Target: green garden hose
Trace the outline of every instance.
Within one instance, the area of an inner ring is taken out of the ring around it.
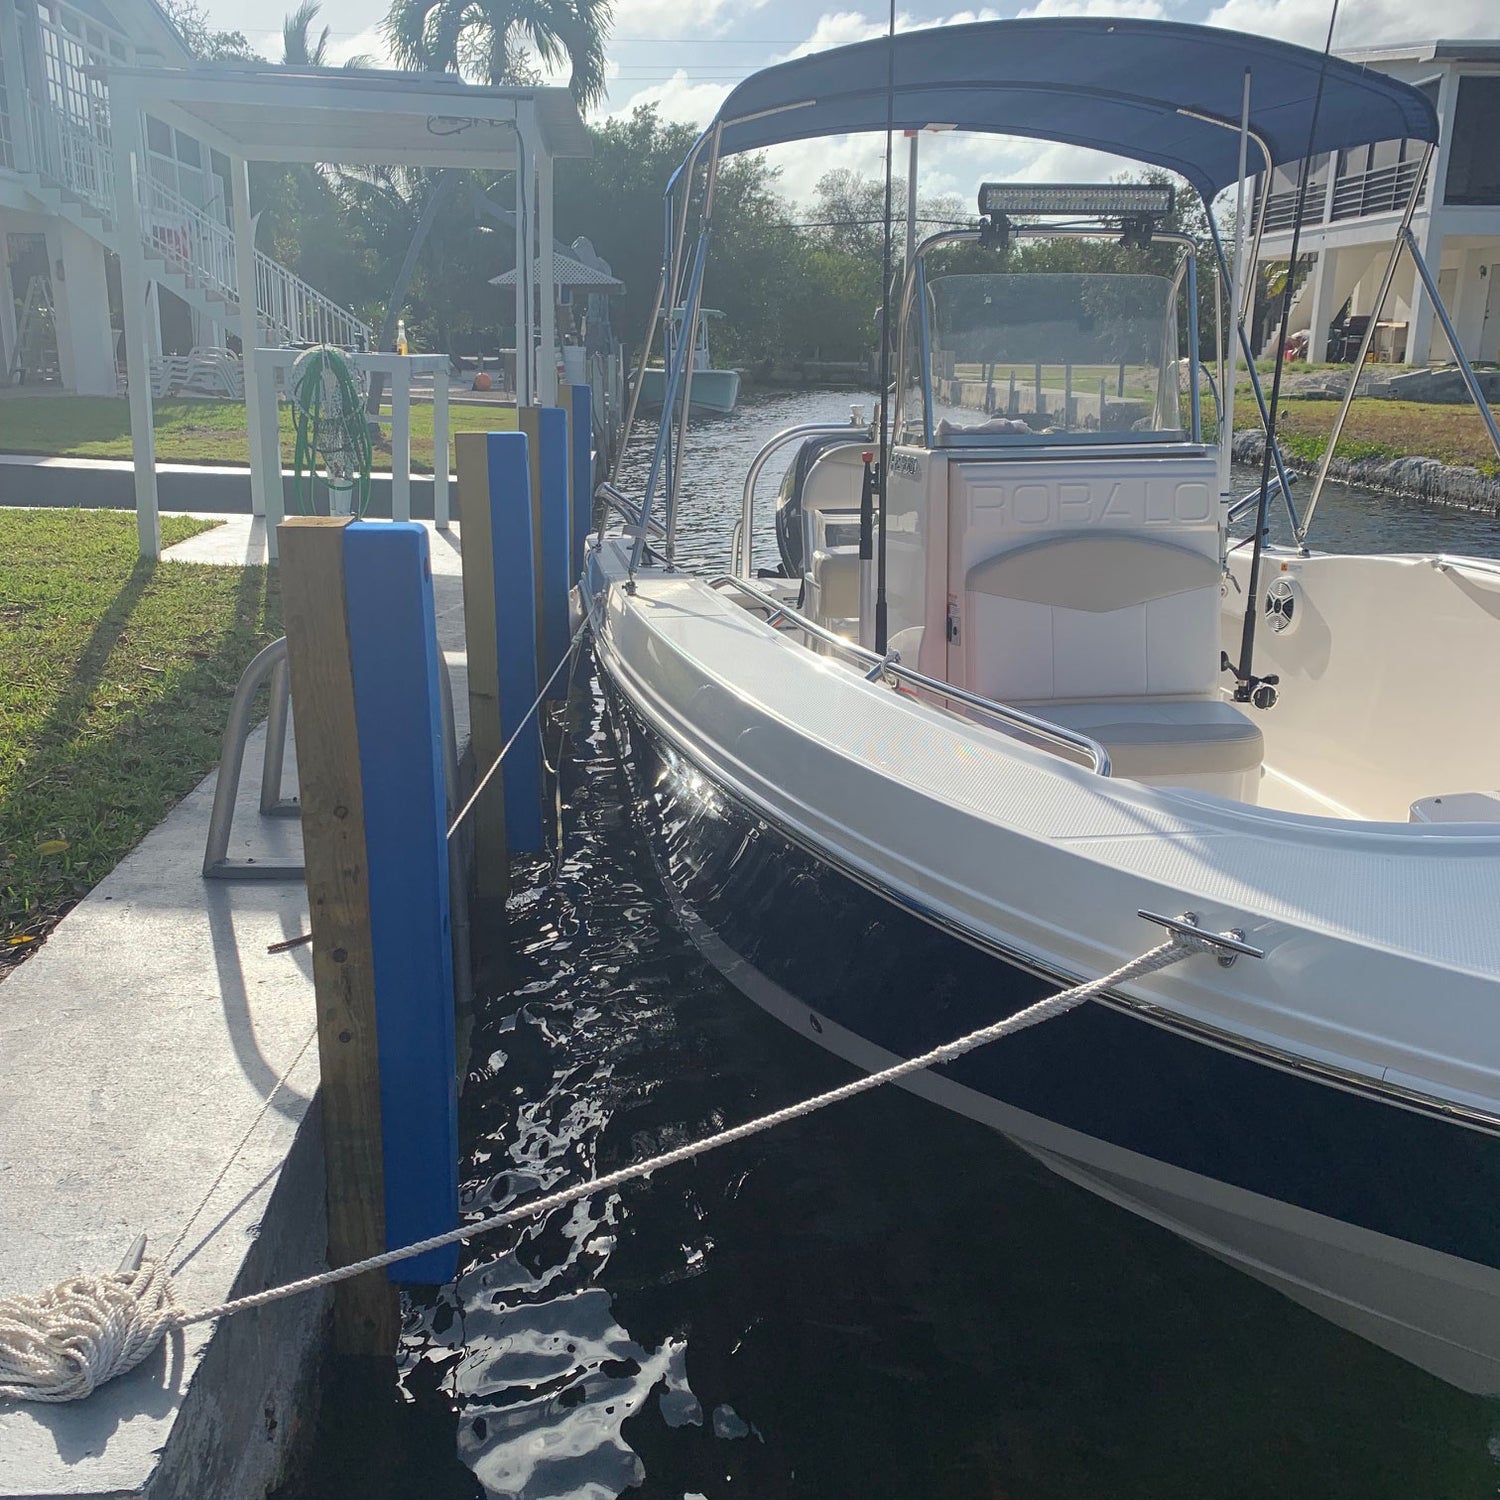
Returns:
[[[368,504],[373,451],[363,401],[346,355],[334,347],[321,345],[308,348],[294,360],[289,382],[295,422],[294,493],[298,509],[305,514],[314,513],[314,476],[320,471],[330,495],[330,513],[363,516]]]

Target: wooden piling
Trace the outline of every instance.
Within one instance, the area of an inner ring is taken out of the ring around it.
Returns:
[[[573,385],[571,389],[571,409],[569,415],[570,457],[569,478],[571,551],[571,571],[575,580],[581,575],[584,564],[586,538],[592,528],[594,483],[593,476],[593,392],[589,385]]]
[[[471,745],[477,775],[482,776],[498,759],[503,743],[498,671],[494,547],[488,461],[488,434],[459,432],[455,436],[458,507],[463,540],[463,589]],[[509,868],[504,793],[505,769],[499,768],[472,813],[475,843],[475,893],[481,900],[502,903],[509,894]]]
[[[371,949],[373,954],[384,1172],[383,1191],[388,1250],[453,1230],[458,1222],[457,1068],[447,820],[446,752],[440,674],[447,672],[438,648],[428,536],[421,524],[355,523],[345,531],[345,605],[351,654],[365,816]],[[386,1273],[396,1282],[446,1283],[456,1274],[457,1246],[449,1246],[400,1263]]]
[[[569,445],[567,413],[560,407],[530,407],[519,411],[519,428],[527,435],[529,447],[537,615],[538,681],[546,683],[564,655],[571,632],[568,626],[568,591],[573,581],[568,483]]]
[[[385,1249],[384,1168],[364,806],[351,657],[344,605],[344,518],[293,517],[279,525],[282,605],[297,731],[296,746],[316,999],[327,1192],[329,1264],[338,1267]],[[389,1356],[400,1334],[396,1293],[382,1273],[371,1273],[341,1284],[335,1291],[335,1338],[341,1353]]]

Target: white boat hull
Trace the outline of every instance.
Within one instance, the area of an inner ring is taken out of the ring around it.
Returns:
[[[801,1033],[864,1068],[878,1067],[1026,1002],[1006,987],[1105,972],[1155,940],[1135,910],[1197,911],[1210,928],[1241,927],[1267,956],[1226,969],[1198,958],[1069,1017],[995,1047],[979,1073],[958,1068],[914,1080],[913,1091],[998,1129],[1068,1178],[1178,1233],[1338,1323],[1466,1390],[1500,1392],[1500,1241],[1489,1228],[1491,1193],[1500,1182],[1500,1118],[1496,1111],[1494,924],[1480,921],[1497,897],[1494,850],[1404,837],[1408,830],[1292,816],[1103,778],[882,688],[782,637],[699,582],[641,572],[634,595],[609,586],[623,558],[609,540],[591,563],[601,609],[597,653],[623,718],[635,729],[628,757],[641,781],[643,812],[666,875],[704,950],[744,992]],[[838,924],[859,904],[860,932],[886,927],[922,959],[900,1004],[872,977],[839,971]],[[1409,903],[1415,892],[1492,937],[1458,954],[1444,950],[1440,930],[1388,921],[1382,902]],[[805,967],[768,973],[806,928]],[[814,910],[799,911],[775,895],[774,867]]]

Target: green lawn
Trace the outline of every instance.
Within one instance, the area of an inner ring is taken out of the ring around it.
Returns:
[[[1433,458],[1448,464],[1474,467],[1488,477],[1500,476],[1500,463],[1480,415],[1471,404],[1455,405],[1359,398],[1352,403],[1336,454],[1346,459],[1389,459],[1412,456]],[[1280,405],[1279,436],[1284,454],[1311,466],[1320,460],[1339,408],[1339,402],[1283,395]],[[1248,384],[1237,389],[1235,426],[1238,431],[1259,426],[1259,417]],[[1212,441],[1216,431],[1211,400],[1204,400],[1204,435]]]
[[[47,396],[31,398],[10,396],[0,401],[0,451],[91,458],[127,458],[131,457],[129,403],[120,398]],[[177,399],[154,402],[155,451],[159,461],[241,465],[249,463],[245,411],[241,403],[211,400]],[[516,415],[512,407],[450,405],[450,431],[514,430]],[[412,406],[412,471],[433,472],[433,408],[425,404]],[[283,462],[290,467],[294,451],[294,430],[291,410],[284,402],[279,407]],[[389,447],[375,449],[374,469],[390,470]]]
[[[142,562],[137,555],[134,516],[113,511],[0,510],[0,970],[26,956],[64,913],[109,871],[217,761],[221,734],[238,675],[255,651],[279,633],[279,598],[264,569]],[[214,523],[164,516],[163,542],[178,542]]]

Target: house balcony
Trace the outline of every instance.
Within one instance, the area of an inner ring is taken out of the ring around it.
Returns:
[[[1402,213],[1424,164],[1415,159],[1336,179],[1330,200],[1327,179],[1309,183],[1300,223],[1304,229]],[[1296,223],[1297,193],[1295,189],[1272,194],[1265,207],[1262,254],[1273,247],[1270,241],[1289,236]],[[1425,180],[1419,192],[1418,203],[1425,202],[1429,191]]]

